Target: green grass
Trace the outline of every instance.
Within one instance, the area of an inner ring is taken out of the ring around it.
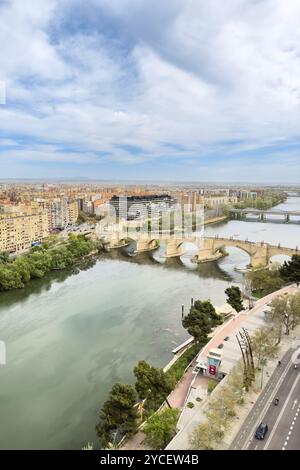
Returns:
[[[204,345],[200,344],[194,344],[182,354],[166,373],[167,376],[170,377],[174,385],[180,380],[183,375],[186,368],[189,364],[195,357],[200,350]]]

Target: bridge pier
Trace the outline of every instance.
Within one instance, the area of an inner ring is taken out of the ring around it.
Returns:
[[[215,248],[215,242],[218,240],[212,239],[205,239],[201,240],[201,246],[199,250],[193,259],[194,259],[195,262],[200,263],[210,262],[215,261],[225,256],[224,252],[220,251],[220,248]]]
[[[141,253],[152,251],[159,247],[159,240],[155,240],[145,239],[141,238],[136,241],[136,248],[135,252],[136,254]]]
[[[165,256],[168,258],[174,257],[178,257],[184,254],[184,250],[181,247],[183,241],[179,239],[169,238],[171,239],[167,240]]]

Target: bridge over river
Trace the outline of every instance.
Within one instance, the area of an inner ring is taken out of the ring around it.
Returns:
[[[163,240],[166,246],[165,253],[166,258],[175,257],[179,257],[183,255],[185,251],[183,246],[185,242],[192,243],[197,246],[198,251],[193,258],[194,262],[201,263],[214,261],[226,256],[226,247],[236,247],[248,253],[250,257],[250,266],[253,268],[260,268],[268,266],[271,258],[276,255],[285,255],[290,256],[299,253],[298,247],[292,248],[284,247],[279,244],[274,246],[264,242],[254,242],[231,238],[212,237],[190,236],[182,236],[159,233],[158,234],[133,232],[127,237],[123,237],[115,233],[113,236],[108,236],[101,238],[108,250],[123,247],[128,245],[134,240],[136,244],[135,254],[154,251],[160,244]]]
[[[300,211],[291,211],[276,209],[264,210],[254,209],[256,208],[238,209],[233,208],[229,210],[230,218],[241,219],[245,219],[249,215],[254,215],[260,220],[264,221],[271,220],[271,217],[267,216],[282,216],[282,220],[287,223],[291,221],[300,222]],[[298,219],[294,219],[295,216]]]

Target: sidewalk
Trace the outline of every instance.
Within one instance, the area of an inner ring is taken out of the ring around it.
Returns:
[[[286,287],[266,296],[262,299],[258,300],[254,308],[249,311],[240,313],[221,328],[218,332],[200,352],[198,357],[205,359],[210,349],[215,348],[221,343],[222,343],[225,336],[230,336],[242,326],[246,325],[247,321],[250,321],[253,317],[261,315],[264,306],[276,297],[287,293],[291,294],[297,291],[296,285]],[[195,393],[191,387],[186,401],[194,401],[194,408],[190,409],[186,407],[183,410],[178,423],[179,423],[181,428],[174,438],[167,447],[168,450],[183,450],[189,448],[189,436],[198,425],[202,422],[204,418],[202,409],[207,400],[197,403],[193,400]],[[266,375],[271,373],[270,364],[265,370]],[[254,394],[252,398],[253,402],[257,399],[258,395]],[[203,396],[203,390],[199,391],[197,396]],[[192,380],[196,379],[194,375]]]

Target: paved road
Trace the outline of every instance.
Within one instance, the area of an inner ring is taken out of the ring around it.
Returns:
[[[295,370],[294,366],[292,363],[287,372],[283,381],[276,394],[279,399],[278,407],[271,403],[261,421],[268,423],[269,430],[264,440],[258,442],[255,438],[248,447],[249,450],[300,450],[300,420],[299,416],[300,404],[300,376],[299,369]]]
[[[291,356],[295,350],[291,349],[283,356],[281,366],[276,368],[262,394],[257,401],[244,423],[230,447],[232,449],[263,450],[283,450],[300,449],[300,417],[298,417],[300,409],[300,369],[295,369],[291,361]],[[255,440],[254,435],[255,431],[260,422],[267,423],[269,429],[264,441]],[[273,400],[275,396],[279,398],[279,404],[275,407]]]

